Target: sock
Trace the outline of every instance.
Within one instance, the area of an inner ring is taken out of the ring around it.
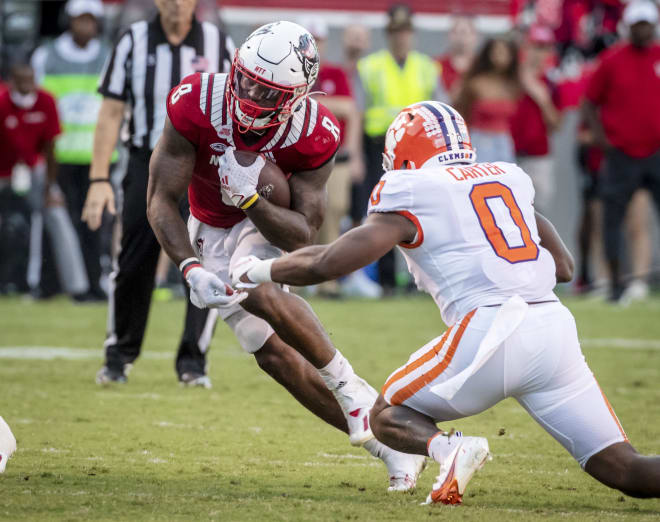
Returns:
[[[337,349],[334,356],[334,357],[326,366],[317,370],[328,388],[333,391],[344,386],[354,375],[353,368],[346,358]]]
[[[439,431],[427,441],[427,448],[429,457],[433,458],[436,462],[440,463],[454,451],[459,443],[464,439],[461,432],[447,433],[448,432]]]
[[[372,456],[378,458],[382,458],[385,451],[386,447],[375,438],[364,443],[363,446]]]

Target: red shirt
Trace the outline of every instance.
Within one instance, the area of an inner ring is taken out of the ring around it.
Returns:
[[[219,160],[227,147],[263,153],[266,158],[276,164],[287,174],[317,169],[329,161],[335,154],[340,138],[338,124],[332,113],[318,102],[308,98],[288,120],[279,126],[269,128],[258,141],[250,145],[245,143],[229,113],[226,89],[227,74],[196,73],[186,77],[169,94],[167,100],[168,117],[177,131],[197,147],[197,157],[188,191],[191,214],[199,220],[211,226],[222,228],[230,228],[245,218],[245,213],[236,207],[225,205],[222,200],[218,168]]]
[[[324,65],[320,68],[318,77],[316,82],[310,91],[321,91],[330,96],[345,96],[352,97],[352,94],[347,75],[343,69],[334,65]],[[344,119],[338,119],[341,132],[340,144],[343,143],[346,123]]]
[[[18,107],[11,101],[9,89],[0,94],[0,178],[10,177],[15,164],[22,162],[31,167],[37,164],[40,158],[45,144],[53,140],[61,131],[55,100],[51,95],[41,89],[37,90],[37,99],[33,107],[27,110]]]
[[[514,142],[516,154],[520,156],[546,156],[549,152],[549,142],[548,131],[541,108],[538,105],[527,93],[519,99],[516,112],[511,119],[511,134]],[[545,77],[543,80],[550,89],[553,95],[553,100],[557,106],[554,86]]]
[[[454,87],[462,78],[462,73],[455,69],[452,63],[449,55],[444,55],[435,59],[441,65],[441,82],[445,90],[450,93]]]
[[[660,150],[660,44],[655,43],[641,50],[629,44],[617,45],[605,51],[587,86],[586,98],[600,108],[600,116],[607,138],[614,146],[630,156],[638,158],[647,157]]]

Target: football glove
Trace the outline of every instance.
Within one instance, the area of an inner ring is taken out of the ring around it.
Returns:
[[[249,296],[244,292],[234,292],[231,287],[214,274],[198,266],[189,269],[186,273],[185,278],[190,288],[190,299],[193,305],[201,309],[208,308],[220,308],[229,307],[240,302]]]
[[[236,288],[253,288],[262,283],[271,282],[271,266],[276,259],[262,260],[252,255],[239,259],[232,271],[231,275],[232,281]],[[246,277],[250,281],[245,281]]]
[[[257,186],[259,175],[265,164],[265,159],[259,155],[252,165],[246,166],[241,166],[237,161],[234,155],[235,148],[228,148],[220,159],[219,163],[218,172],[221,181],[222,197],[224,204],[231,205],[246,210],[258,199]]]

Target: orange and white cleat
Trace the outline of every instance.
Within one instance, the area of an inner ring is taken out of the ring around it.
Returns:
[[[469,482],[475,473],[481,469],[490,456],[487,438],[479,437],[464,437],[457,447],[440,465],[440,472],[426,500],[426,504],[440,503],[453,505],[462,503],[462,497]]]

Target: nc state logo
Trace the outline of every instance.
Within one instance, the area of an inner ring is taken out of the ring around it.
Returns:
[[[260,196],[268,200],[269,200],[272,194],[274,189],[274,185],[272,184],[267,184],[263,186],[258,191]]]
[[[221,153],[222,153],[227,149],[227,145],[222,143],[217,142],[210,145],[210,148],[216,152]]]

